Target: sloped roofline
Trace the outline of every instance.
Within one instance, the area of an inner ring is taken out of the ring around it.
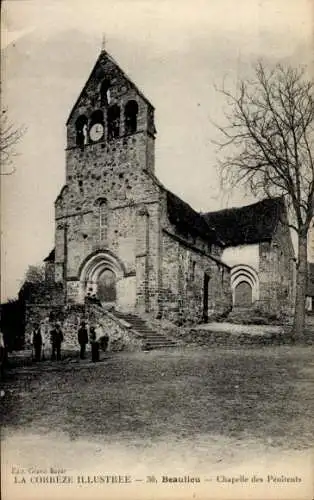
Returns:
[[[286,213],[286,209],[283,197],[279,197],[267,198],[245,206],[228,208],[200,214],[217,230],[219,235],[226,244],[226,246],[238,246],[244,244],[251,244],[266,241],[270,241],[275,233],[281,218],[281,214]],[[263,217],[267,209],[267,220]]]
[[[55,246],[50,252],[47,257],[42,261],[44,262],[54,262],[55,260]]]
[[[167,196],[171,195],[170,196],[174,199],[178,200],[179,203],[185,206],[188,211],[198,218],[203,219],[203,221],[207,227],[208,231],[215,234],[215,238],[218,245],[224,246],[225,244],[223,240],[218,236],[216,229],[209,224],[202,216],[202,214],[196,211],[191,205],[175,194],[163,185],[156,175],[149,170],[145,169],[144,171]],[[206,236],[204,232],[204,238]]]
[[[271,202],[278,203],[283,202],[283,197],[281,196],[276,196],[278,197],[274,197],[264,198],[256,202],[250,204],[233,207],[225,208],[215,211],[205,212],[201,212],[202,217],[203,216],[215,214],[216,215],[224,213],[237,211],[240,212],[243,210],[250,208],[251,209],[262,205],[268,200],[273,201]]]
[[[151,103],[133,81],[125,72],[108,52],[104,50],[102,50],[99,55],[90,73],[88,78],[79,95],[75,103],[72,107],[68,118],[66,122],[66,127],[71,119],[75,109],[77,105],[80,100],[82,95],[90,81],[99,62],[104,56],[106,57],[118,67],[120,72],[121,72],[125,79],[127,79],[136,91],[153,110],[155,109]]]

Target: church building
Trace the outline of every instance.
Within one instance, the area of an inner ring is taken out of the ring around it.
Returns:
[[[224,242],[225,248],[222,255],[222,259],[231,269],[231,285],[233,301],[233,310],[242,309],[255,309],[267,315],[289,314],[293,312],[295,297],[296,261],[294,249],[288,222],[287,211],[282,197],[265,199],[253,204],[236,208],[231,208],[205,214],[204,217],[208,224],[215,229],[220,239]]]
[[[219,234],[207,220],[161,184],[155,175],[155,140],[156,132],[153,106],[107,52],[103,49],[67,120],[66,175],[65,184],[55,202],[55,249],[46,260],[46,265],[56,284],[62,285],[64,304],[83,304],[89,296],[96,297],[104,307],[137,314],[150,313],[157,317],[164,317],[177,321],[200,321],[227,314],[231,310],[230,267],[220,259],[225,245]]]

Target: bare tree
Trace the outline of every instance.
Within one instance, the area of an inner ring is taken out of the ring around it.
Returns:
[[[255,68],[254,80],[246,79],[241,81],[236,92],[232,93],[223,88],[219,90],[227,98],[228,110],[225,114],[226,124],[218,127],[222,135],[219,145],[224,154],[219,166],[223,184],[233,187],[242,183],[256,196],[284,196],[287,205],[289,217],[289,226],[296,231],[298,238],[298,256],[294,323],[292,335],[302,337],[305,326],[305,308],[307,273],[307,242],[309,229],[314,212],[314,82],[307,78],[304,70],[278,65],[273,69],[266,69],[261,62]]]
[[[25,127],[15,127],[10,121],[8,116],[8,112],[7,108],[1,109],[0,137],[0,153],[1,175],[9,175],[13,173],[15,169],[12,168],[13,158],[16,154],[16,146],[25,132]],[[10,170],[6,171],[7,167]]]

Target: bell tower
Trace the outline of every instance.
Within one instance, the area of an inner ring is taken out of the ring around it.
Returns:
[[[66,301],[82,301],[87,294],[106,290],[109,275],[115,277],[117,301],[120,303],[133,297],[133,307],[137,291],[136,278],[137,268],[142,267],[143,253],[137,254],[137,245],[142,236],[142,229],[138,212],[143,205],[157,203],[159,192],[153,177],[154,171],[154,144],[155,140],[154,109],[149,101],[112,58],[103,48],[89,77],[70,113],[67,123],[66,166],[66,182],[55,202],[55,281],[63,283],[66,291]],[[138,288],[143,286],[139,281]]]
[[[154,173],[154,141],[156,132],[154,122],[154,108],[146,98],[106,51],[102,50],[87,82],[79,96],[70,114],[67,124],[67,161],[66,182],[68,186],[75,175],[84,177],[86,171],[90,170],[91,174],[98,175],[98,169],[104,170],[110,166],[120,170],[129,168],[134,169],[143,169]]]

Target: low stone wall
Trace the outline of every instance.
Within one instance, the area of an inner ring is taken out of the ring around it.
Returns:
[[[115,317],[109,312],[105,311],[100,307],[96,305],[80,306],[71,306],[60,310],[59,306],[44,305],[29,305],[27,308],[25,333],[26,341],[26,345],[30,345],[32,340],[32,334],[35,323],[41,323],[42,331],[46,348],[50,348],[50,332],[55,324],[51,321],[48,321],[49,315],[60,323],[64,338],[62,349],[71,350],[78,350],[79,346],[77,338],[78,330],[81,323],[84,319],[88,330],[90,326],[101,325],[103,332],[109,336],[108,351],[140,351],[142,346],[141,338],[133,332],[129,326],[124,322]],[[90,350],[89,343],[86,350]]]
[[[30,345],[32,341],[32,336],[34,328],[35,323],[41,324],[45,343],[49,342],[49,332],[52,328],[52,324],[51,319],[56,320],[63,320],[63,307],[58,305],[53,305],[44,303],[42,304],[27,304],[25,307],[25,345],[26,347]]]
[[[101,307],[94,305],[89,307],[87,313],[88,321],[89,325],[98,324],[102,327],[104,333],[109,336],[108,351],[120,351],[124,350],[129,351],[139,351],[142,347],[142,342],[140,336],[136,335],[132,329],[126,325],[126,323],[116,318],[109,312],[104,311]]]
[[[286,332],[269,330],[258,334],[233,332],[229,331],[210,331],[209,329],[189,328],[182,328],[177,334],[176,338],[182,342],[187,346],[192,347],[201,346],[205,348],[216,347],[232,347],[232,348],[244,346],[264,346],[286,344],[292,343],[291,342]],[[210,329],[210,324],[208,326]]]

